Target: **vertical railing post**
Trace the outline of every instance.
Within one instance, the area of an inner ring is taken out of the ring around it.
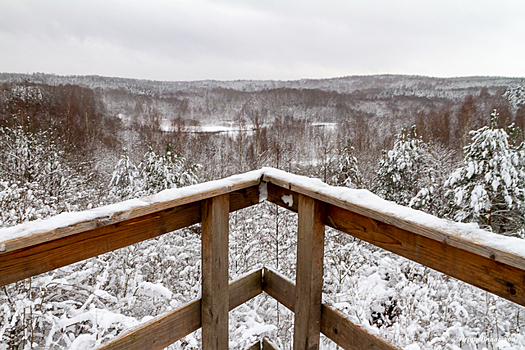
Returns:
[[[223,350],[228,349],[228,310],[229,306],[228,295],[228,253],[229,219],[229,194],[225,194],[202,201],[202,294],[201,311],[202,333],[202,350]]]
[[[324,234],[325,204],[319,201],[303,195],[298,195],[298,226],[296,288],[294,334],[294,350],[314,350],[319,349],[321,320],[321,311],[323,276]]]

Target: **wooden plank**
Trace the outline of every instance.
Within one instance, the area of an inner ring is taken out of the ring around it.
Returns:
[[[275,350],[277,349],[271,341],[266,337],[264,337],[262,341],[256,343],[249,347],[247,350]]]
[[[261,350],[261,343],[259,342],[257,342],[255,343],[246,350]]]
[[[276,350],[277,348],[274,344],[274,343],[270,341],[267,337],[264,337],[262,341],[262,350]]]
[[[299,194],[298,193],[278,186],[271,183],[267,183],[267,189],[268,193],[267,200],[273,203],[295,212],[298,212],[298,198]],[[293,202],[291,206],[283,201],[283,197],[288,197],[291,196]]]
[[[229,193],[202,201],[202,298],[201,309],[202,331],[202,350],[219,350],[228,348],[228,258],[229,218]]]
[[[201,300],[199,299],[188,304],[163,316],[159,317],[144,324],[134,330],[104,344],[99,350],[114,350],[135,349],[139,350],[146,349],[154,350],[158,349],[162,349],[191,333],[201,327]],[[241,278],[229,284],[229,310],[246,302],[262,292],[262,270],[256,270]]]
[[[163,349],[178,340],[193,332],[201,327],[201,319],[200,315],[201,309],[201,299],[198,299],[180,308],[161,317],[157,318],[118,338],[105,343],[98,350],[120,350]]]
[[[457,247],[393,226],[332,205],[328,205],[326,214],[328,223],[333,227],[341,231],[407,258],[502,297],[525,306],[525,271],[515,267]]]
[[[323,277],[324,233],[325,208],[324,203],[303,195],[298,195],[298,219],[297,252],[296,291],[294,329],[294,349],[319,349],[320,338],[321,308]]]
[[[197,202],[137,218],[120,223],[104,226],[97,229],[79,233],[59,239],[0,255],[0,286],[10,283],[64,266],[145,240],[184,227],[200,222],[200,203]]]
[[[496,251],[491,248],[465,240],[451,234],[440,232],[429,236],[428,232],[434,230],[413,224],[395,225],[388,223],[396,220],[391,219],[383,221],[357,213],[350,209],[340,207],[343,203],[327,204],[326,213],[326,225],[334,228],[387,250],[404,257],[490,292],[519,304],[525,306],[525,263],[520,266],[521,257],[517,257],[511,253]],[[295,191],[268,184],[268,199],[277,204],[286,207],[279,198]],[[327,200],[329,196],[319,195]],[[492,251],[494,255],[486,255]],[[296,192],[294,196],[300,195]],[[457,243],[462,240],[461,244]]]
[[[46,241],[33,245],[36,242],[27,241],[29,245],[0,255],[0,286],[42,273],[114,250],[152,238],[185,227],[201,222],[201,207],[200,202],[195,202],[117,223],[104,225],[95,229],[77,233],[57,239]],[[235,211],[252,205],[259,202],[259,196],[258,185],[250,188],[240,190],[230,194],[230,210]]]
[[[262,293],[263,269],[258,269],[249,273],[233,282],[229,286],[229,309],[230,311],[256,296]]]
[[[0,256],[15,250],[21,249],[47,242],[51,240],[55,240],[105,226],[124,222],[158,212],[193,203],[222,194],[230,193],[235,197],[241,197],[249,192],[250,199],[248,200],[253,204],[259,203],[258,194],[258,187],[260,179],[256,180],[244,181],[189,195],[168,201],[154,202],[155,195],[139,199],[145,202],[150,202],[151,204],[117,212],[86,221],[79,222],[75,224],[64,227],[59,227],[49,231],[39,232],[13,239],[0,242]],[[203,183],[194,187],[203,186]],[[184,188],[183,191],[188,191],[188,188]],[[235,203],[232,197],[230,202]],[[257,196],[251,196],[256,192]]]
[[[381,339],[369,333],[362,328],[354,324],[344,316],[327,305],[323,304],[321,316],[321,332],[344,349],[353,349],[357,350],[368,349],[374,349],[391,350],[397,348],[387,343]],[[295,308],[295,300],[296,286],[290,281],[278,273],[265,267],[264,272],[264,277],[263,290],[293,312]]]
[[[230,212],[232,212],[249,207],[255,205],[259,204],[260,200],[259,195],[259,186],[254,186],[242,189],[229,193],[230,197]]]
[[[264,292],[278,301],[290,310],[290,311],[295,312],[296,290],[294,283],[278,272],[271,269],[265,267],[263,270],[263,290]]]
[[[340,346],[345,349],[359,350],[366,349],[388,350],[399,349],[399,348],[387,343],[381,339],[374,336],[367,332],[362,328],[352,323],[352,322],[339,312],[324,304],[323,303],[322,308],[321,330],[323,334]]]
[[[391,225],[413,233],[433,239],[464,250],[469,251],[493,260],[525,270],[525,256],[521,256],[491,247],[477,243],[449,233],[408,221],[404,219],[353,203],[345,201],[304,186],[292,183],[274,176],[264,174],[263,180],[290,191],[298,194],[302,194],[350,211],[383,223]],[[268,198],[271,198],[272,187],[268,185]],[[275,203],[281,205],[287,207],[279,203]]]

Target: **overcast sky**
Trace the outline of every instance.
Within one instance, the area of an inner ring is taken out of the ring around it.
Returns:
[[[502,0],[376,1],[372,0],[306,1],[268,0],[149,0],[145,1],[39,0],[0,0],[0,71],[25,73],[42,72],[64,75],[85,75],[90,74],[159,80],[193,80],[278,79],[325,78],[350,75],[388,74],[412,74],[444,77],[478,75],[525,77],[525,0],[508,1]]]

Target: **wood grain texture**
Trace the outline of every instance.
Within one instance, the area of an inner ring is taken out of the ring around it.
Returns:
[[[266,337],[264,337],[262,341],[262,350],[276,350],[276,348],[272,342]]]
[[[246,349],[247,350],[260,350],[261,348],[261,343],[259,342],[254,343],[253,345]]]
[[[525,306],[525,271],[515,267],[457,247],[449,245],[445,242],[438,241],[352,212],[332,205],[327,205],[327,221],[332,227],[409,259],[490,292],[519,304]]]
[[[464,240],[454,235],[408,223],[385,214],[376,213],[371,217],[359,213],[352,210],[355,206],[326,195],[317,195],[316,198],[324,198],[327,204],[326,213],[326,225],[330,226],[341,231],[402,256],[507,299],[525,306],[525,263],[521,264],[521,258],[506,252],[494,252],[492,248]],[[295,188],[293,184],[284,188],[268,184],[268,199],[284,208],[288,207],[279,199],[285,194],[293,194],[294,198],[301,194],[287,188]],[[366,208],[361,211],[371,214]]]
[[[294,212],[298,212],[298,199],[299,193],[283,188],[271,183],[268,183],[267,186],[268,195],[267,200],[282,207]],[[282,200],[283,196],[292,196],[293,200],[292,206],[290,206]]]
[[[134,330],[118,338],[104,344],[97,350],[122,350],[163,349],[178,340],[193,332],[201,327],[201,319],[200,315],[201,307],[201,299],[192,302],[164,316],[157,318]]]
[[[391,225],[416,234],[442,242],[448,245],[463,249],[496,261],[525,270],[525,257],[514,254],[491,247],[473,242],[459,236],[421,225],[410,221],[363,206],[345,201],[319,192],[313,189],[286,181],[277,177],[265,174],[262,180],[277,186],[298,194],[302,194],[350,211],[383,223]],[[273,197],[270,193],[272,187],[268,186],[269,198]],[[275,203],[280,205],[285,206],[279,203]]]
[[[389,350],[400,349],[367,332],[362,328],[354,324],[342,314],[326,305],[322,304],[322,309],[321,332],[330,339],[343,348],[349,350],[362,350],[366,349],[383,350]]]
[[[0,286],[42,273],[114,250],[152,238],[185,227],[201,222],[201,205],[198,201],[121,222],[104,225],[92,230],[81,232],[55,239],[53,234],[48,240],[43,242],[39,239],[35,241],[26,238],[27,246],[21,246],[17,249],[0,254]],[[250,206],[259,202],[259,196],[258,185],[230,193],[230,210],[234,211]]]
[[[229,286],[229,311],[230,311],[256,296],[262,293],[263,269],[259,269],[254,271],[253,271],[233,282]]]
[[[271,269],[265,267],[263,270],[263,291],[273,298],[277,300],[286,307],[293,312],[295,312],[295,304],[296,296],[295,291],[296,291],[294,283],[290,281],[285,277],[279,273]]]
[[[137,350],[148,349],[153,350],[162,349],[191,333],[201,327],[201,300],[199,299],[156,319],[152,320],[130,332],[102,345],[98,350]],[[229,284],[229,310],[246,302],[262,292],[262,270],[256,270],[241,278]]]
[[[303,349],[314,350],[319,349],[320,335],[322,289],[323,283],[324,230],[325,211],[324,203],[302,195],[298,195],[298,218],[297,251],[296,293],[294,327],[294,349]]]
[[[259,180],[248,181],[240,182],[231,186],[227,186],[206,191],[163,202],[155,202],[148,205],[115,213],[110,216],[104,216],[65,227],[60,227],[53,230],[36,233],[10,240],[0,242],[3,246],[0,252],[0,256],[15,250],[22,249],[50,241],[55,240],[87,231],[97,229],[104,226],[112,225],[128,221],[134,219],[188,204],[198,202],[204,199],[227,193],[231,193],[233,197],[237,197],[239,202],[243,202],[242,198],[245,197],[252,205],[259,203],[258,190]],[[141,198],[146,202],[151,201],[153,197]],[[231,203],[237,203],[232,197]],[[256,191],[257,195],[253,195]]]
[[[249,207],[255,205],[259,204],[259,186],[253,186],[251,187],[242,189],[229,193],[230,197],[230,207],[229,211],[232,212]]]
[[[322,303],[321,316],[321,332],[326,336],[344,349],[360,350],[365,349],[376,349],[389,350],[398,349],[379,338],[369,333],[362,328],[354,324],[339,312]],[[264,277],[263,290],[293,312],[295,309],[295,300],[296,286],[290,281],[271,269],[264,268]]]
[[[189,204],[115,224],[108,225],[95,229],[32,246],[14,251],[7,254],[0,255],[0,285],[4,285],[41,273],[45,272],[114,250],[155,237],[168,232],[200,222],[200,202]]]
[[[201,310],[202,332],[202,350],[222,350],[228,348],[228,308],[229,304],[228,293],[228,276],[229,222],[229,193],[202,201],[202,295]]]

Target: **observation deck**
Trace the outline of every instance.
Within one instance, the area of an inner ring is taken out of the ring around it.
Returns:
[[[202,349],[228,349],[228,311],[265,292],[295,313],[293,349],[319,349],[320,332],[345,349],[392,349],[396,347],[371,334],[331,307],[322,303],[324,240],[325,225],[345,233],[521,305],[525,307],[525,241],[480,230],[468,225],[448,221],[382,200],[366,191],[327,186],[319,181],[269,168],[259,170],[193,186],[163,191],[156,195],[77,213],[66,213],[46,220],[31,222],[0,230],[0,287],[11,283],[171,232],[200,222],[202,226],[202,297],[164,315],[154,318],[102,345],[99,349],[161,349],[202,327]],[[279,272],[266,268],[253,271],[228,284],[228,257],[229,213],[255,205],[265,200],[298,213],[297,242],[297,267],[295,283],[282,276]],[[266,340],[249,349],[272,348],[271,342]]]

